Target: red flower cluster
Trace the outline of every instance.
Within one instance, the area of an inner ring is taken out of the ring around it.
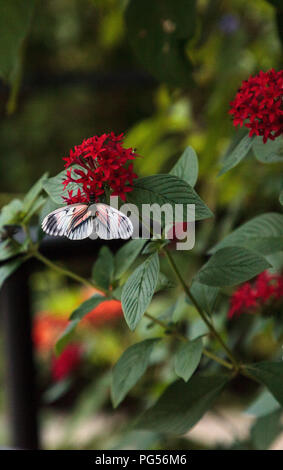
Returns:
[[[69,376],[79,365],[81,361],[82,353],[82,347],[78,344],[69,344],[64,350],[59,357],[54,357],[52,360],[51,371],[52,377],[54,381],[59,381]]]
[[[283,133],[283,70],[277,72],[273,69],[267,72],[260,71],[259,74],[244,81],[235,98],[230,104],[231,108],[229,114],[233,115],[233,124],[243,126],[244,122],[246,127],[250,129],[249,135],[251,138],[254,134],[258,136],[263,136],[264,144],[269,139],[273,140]]]
[[[68,168],[72,165],[76,165],[75,168],[68,169],[65,181],[63,183],[65,189],[71,183],[78,183],[82,189],[78,189],[77,193],[73,195],[73,190],[68,191],[68,197],[63,197],[67,204],[71,204],[79,202],[86,203],[97,200],[98,197],[105,193],[105,187],[109,189],[112,195],[120,196],[125,201],[126,197],[126,193],[132,191],[133,179],[138,177],[133,171],[133,164],[128,162],[135,159],[137,155],[132,148],[123,148],[123,134],[117,136],[113,133],[94,136],[83,141],[81,145],[75,146],[74,150],[71,150],[68,157],[63,158],[66,162],[65,167]]]
[[[228,318],[232,318],[234,315],[238,316],[243,313],[254,313],[260,310],[264,307],[270,305],[274,302],[282,300],[283,296],[283,276],[278,274],[271,274],[267,271],[263,271],[256,279],[254,283],[246,283],[241,286],[235,291],[230,300],[230,308],[228,314]]]

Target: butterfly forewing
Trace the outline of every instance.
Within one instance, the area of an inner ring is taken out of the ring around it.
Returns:
[[[66,236],[72,239],[80,239],[88,237],[91,233],[93,229],[93,217],[87,205],[83,204],[75,204],[57,209],[45,217],[42,223],[42,229],[51,236]]]

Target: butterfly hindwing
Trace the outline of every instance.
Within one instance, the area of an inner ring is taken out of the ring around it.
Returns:
[[[96,216],[94,222],[94,230],[101,239],[127,239],[131,237],[133,233],[133,226],[129,218],[121,212],[114,208],[105,204],[99,203],[96,206]]]

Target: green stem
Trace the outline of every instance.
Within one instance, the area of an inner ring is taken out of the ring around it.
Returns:
[[[239,365],[232,352],[223,340],[222,338],[216,330],[213,325],[206,316],[206,315],[203,311],[187,285],[180,272],[170,252],[166,248],[162,250],[166,255],[170,265],[176,276],[180,282],[186,294],[193,304],[201,317],[211,332],[221,345],[225,351],[227,355],[233,364],[235,369],[239,370]]]
[[[61,267],[50,260],[41,254],[38,250],[34,250],[31,255],[41,261],[45,265],[61,274],[66,276],[74,280],[87,286],[87,287],[98,288],[93,282],[86,279],[66,269]],[[98,290],[105,292],[100,286]]]
[[[229,369],[233,369],[234,367],[232,364],[221,358],[220,358],[213,353],[206,349],[203,349],[203,353],[204,355],[225,367]],[[165,329],[168,329],[168,325],[164,322],[154,317],[150,314],[146,312],[144,316],[151,320],[152,322],[160,326]],[[172,331],[172,336],[183,341],[189,342],[188,338],[180,333],[176,331]]]

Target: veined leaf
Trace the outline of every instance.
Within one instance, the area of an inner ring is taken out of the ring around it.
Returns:
[[[220,176],[225,173],[239,164],[241,160],[243,160],[248,153],[251,148],[254,141],[254,137],[250,137],[247,133],[243,138],[236,146],[231,152],[229,155],[228,154],[223,162],[223,165],[221,171],[220,169],[219,176]]]
[[[120,279],[124,273],[128,270],[140,253],[147,240],[139,239],[134,239],[125,243],[117,252],[115,256],[115,264],[114,279]]]
[[[207,376],[195,374],[188,383],[179,380],[170,385],[161,396],[154,406],[148,409],[137,421],[136,427],[140,429],[148,429],[154,431],[167,433],[182,434],[190,430],[202,417],[211,407],[218,396],[229,379],[228,376],[221,375]]]
[[[137,382],[145,372],[148,366],[152,350],[159,338],[155,338],[151,339],[147,339],[141,342],[135,344],[126,349],[115,365],[112,372],[112,378],[111,395],[114,408],[123,400],[129,391]]]
[[[184,214],[184,222],[187,218],[186,204],[195,204],[195,219],[199,220],[211,217],[214,215],[205,204],[190,185],[183,180],[174,175],[160,174],[137,179],[134,185],[134,190],[128,194],[128,201],[135,204],[142,210],[142,204],[152,204],[156,203],[161,206],[164,204],[170,204],[174,209],[175,204],[183,204],[185,207]]]
[[[247,369],[250,375],[254,377],[258,381],[265,385],[268,389],[273,395],[279,403],[283,406],[283,362],[282,361],[278,362],[263,362],[251,364],[246,366]]]
[[[253,151],[257,160],[263,163],[270,163],[283,162],[283,139],[281,136],[277,137],[274,141],[269,140],[264,144],[261,135],[255,138],[253,145]]]
[[[202,338],[197,338],[193,340],[185,342],[180,346],[175,355],[174,367],[177,375],[187,382],[195,371],[198,366],[201,359],[203,348]]]
[[[70,320],[81,320],[84,316],[90,312],[100,304],[100,303],[108,300],[106,297],[99,294],[94,294],[94,295],[82,303],[78,308],[73,311],[70,317]]]
[[[66,170],[64,170],[55,176],[47,179],[43,183],[43,188],[50,197],[55,203],[60,205],[64,204],[63,196],[67,196],[69,190],[75,190],[82,186],[77,183],[72,183],[72,182],[68,184],[68,189],[64,190],[63,182],[66,178]],[[71,167],[75,169],[75,166]]]
[[[229,247],[223,248],[216,252],[200,270],[197,274],[195,280],[204,284],[217,287],[237,285],[250,279],[271,266],[264,258],[255,252],[254,252],[245,248],[232,246],[234,247]]]
[[[220,288],[207,285],[194,281],[192,284],[190,291],[201,307],[207,314],[212,314],[214,309],[217,297],[219,293]],[[190,299],[186,298],[187,302],[191,304]]]
[[[110,249],[105,245],[100,249],[98,257],[92,269],[92,278],[97,285],[105,290],[108,290],[111,284],[113,276],[114,268],[114,257]]]
[[[278,213],[265,213],[250,220],[239,227],[213,247],[208,253],[214,253],[223,248],[229,246],[239,246],[251,249],[265,255],[279,251],[283,245],[283,215]]]
[[[196,153],[192,147],[188,146],[170,172],[170,174],[178,177],[182,179],[188,183],[192,187],[194,187],[197,181],[198,175],[198,159]]]
[[[124,315],[127,323],[130,329],[134,330],[150,303],[156,288],[159,272],[159,261],[158,254],[156,253],[147,258],[146,261],[139,266],[128,279],[123,289],[121,298]]]

